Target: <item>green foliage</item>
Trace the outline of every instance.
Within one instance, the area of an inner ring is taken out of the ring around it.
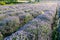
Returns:
[[[0,1],[0,5],[5,5],[6,3],[4,1]]]
[[[11,39],[14,40],[16,40],[16,38]]]
[[[4,2],[16,2],[18,0],[4,0]]]
[[[52,32],[52,40],[58,40],[58,31],[57,33],[58,27],[57,29],[58,23],[58,19],[59,21],[57,12],[56,10],[56,14],[53,22],[54,22],[52,26],[53,31]]]
[[[52,36],[52,40],[57,40],[58,36],[58,33],[56,28],[54,31],[53,29]]]

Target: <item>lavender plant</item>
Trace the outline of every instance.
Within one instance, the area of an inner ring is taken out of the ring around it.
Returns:
[[[11,33],[15,31],[19,28],[19,23],[20,25],[19,20],[19,18],[15,16],[11,16],[7,18],[6,18],[0,22],[0,26],[1,30],[0,28],[1,33],[5,34],[8,33],[6,34]]]

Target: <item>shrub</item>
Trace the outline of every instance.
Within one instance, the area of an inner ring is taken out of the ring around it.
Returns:
[[[5,36],[5,34],[9,34],[15,31],[19,28],[19,23],[20,25],[19,20],[19,18],[15,16],[9,16],[11,17],[3,18],[5,19],[0,22],[0,26],[1,30],[0,28],[1,34],[2,32]]]

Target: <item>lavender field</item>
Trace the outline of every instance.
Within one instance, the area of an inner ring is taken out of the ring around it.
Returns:
[[[60,40],[60,5],[58,1],[58,3],[56,2],[50,2],[48,3],[46,2],[43,2],[39,3],[32,4],[32,3],[25,4],[21,4],[7,5],[0,5],[0,40]]]

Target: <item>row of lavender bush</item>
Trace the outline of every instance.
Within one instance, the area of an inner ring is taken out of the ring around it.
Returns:
[[[52,36],[52,25],[51,25],[53,23],[54,20],[53,19],[55,17],[55,14],[56,14],[56,4],[53,4],[53,6],[49,5],[49,6],[47,5],[49,7],[45,8],[47,6],[45,4],[41,6],[46,9],[43,9],[43,12],[42,13],[44,12],[45,13],[38,16],[34,19],[32,21],[30,21],[22,27],[17,31],[15,33],[12,33],[12,35],[5,38],[4,40],[51,40],[51,36]],[[36,6],[36,3],[35,6]],[[40,6],[39,7],[41,8]],[[39,4],[40,5],[40,4]],[[37,10],[37,9],[36,10]],[[26,11],[25,11],[26,12]]]
[[[40,5],[36,5],[36,6],[35,5],[31,5],[32,4],[28,5],[29,4],[13,5],[13,6],[0,6],[0,31],[3,35],[6,36],[7,34],[10,34],[19,29],[19,27],[23,26],[23,24],[27,23],[28,21],[32,20],[34,18],[37,16],[41,14],[40,10],[42,11],[42,9],[39,9],[40,7],[39,7]],[[28,6],[28,7],[27,7]],[[34,6],[34,7],[33,6]],[[38,6],[38,7],[37,7]]]

